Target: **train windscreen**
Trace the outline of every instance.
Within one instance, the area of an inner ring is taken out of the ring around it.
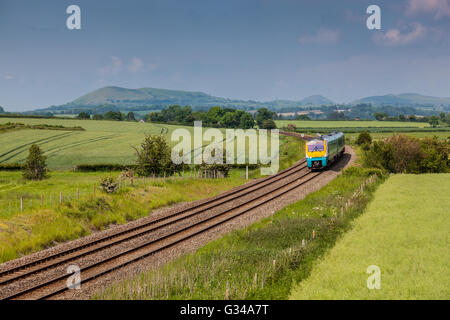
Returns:
[[[308,144],[308,152],[323,151],[324,151],[324,144],[320,142],[318,142],[314,143]]]

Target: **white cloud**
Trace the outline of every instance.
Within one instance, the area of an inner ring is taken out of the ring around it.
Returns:
[[[319,45],[336,44],[339,40],[340,36],[339,31],[330,29],[320,28],[315,35],[307,35],[299,37],[297,40],[300,44],[321,44]]]
[[[4,79],[7,80],[11,80],[15,78],[14,76],[10,74],[6,74],[5,76],[4,74]]]
[[[144,63],[143,63],[142,59],[135,57],[133,57],[129,66],[128,65],[128,70],[135,73],[141,71],[142,71],[143,67],[144,67]]]
[[[407,9],[406,14],[411,15],[422,13],[429,13],[433,14],[435,19],[439,19],[445,16],[450,16],[450,0],[409,0]]]
[[[98,73],[102,75],[115,74],[119,73],[122,69],[122,62],[120,58],[116,56],[112,56],[110,57],[111,61],[110,64],[107,65],[98,69]]]
[[[374,35],[373,39],[376,43],[393,46],[409,44],[419,39],[424,38],[427,32],[427,28],[419,23],[412,23],[409,32],[407,31],[403,32],[399,29],[395,28],[396,29],[390,29],[384,33],[378,33]]]

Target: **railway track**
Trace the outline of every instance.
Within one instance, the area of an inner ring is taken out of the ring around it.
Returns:
[[[110,235],[91,241],[80,246],[56,253],[43,258],[35,259],[14,267],[0,271],[0,299],[43,299],[53,297],[67,290],[67,279],[72,275],[57,269],[57,267],[68,266],[78,259],[95,255],[137,239],[143,240],[136,244],[103,256],[93,262],[83,264],[81,268],[82,282],[86,283],[149,256],[172,247],[270,202],[288,192],[293,190],[317,177],[322,172],[310,172],[307,168],[303,159],[291,167],[274,175],[249,183],[207,200],[179,210],[167,215]],[[163,233],[151,239],[144,238],[154,234],[157,230]],[[37,279],[31,279],[46,272],[50,274]]]

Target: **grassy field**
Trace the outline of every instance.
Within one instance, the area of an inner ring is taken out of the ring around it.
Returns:
[[[374,179],[363,188],[364,192],[356,192],[364,182],[367,182],[370,172],[362,169],[353,168],[337,178],[323,188],[309,195],[303,200],[293,204],[277,212],[271,217],[258,222],[247,228],[235,231],[206,245],[195,252],[177,259],[161,267],[141,274],[129,280],[121,281],[97,293],[94,299],[223,299],[227,297],[231,299],[287,299],[294,280],[300,280],[307,276],[311,270],[312,262],[331,246],[353,218],[361,213],[381,179]],[[335,217],[349,200],[351,204],[347,207],[342,218]],[[302,240],[306,241],[303,247]]]
[[[395,128],[400,127],[417,127],[419,128],[431,126],[427,123],[419,122],[411,122],[389,121],[313,121],[291,120],[275,120],[276,124],[280,129],[288,124],[293,124],[297,126],[297,128],[307,127],[310,128],[322,128],[345,127],[372,127],[376,128],[385,127]]]
[[[437,136],[440,139],[449,139],[450,137],[450,132],[402,132],[402,134],[413,136],[417,138],[421,138]],[[380,133],[374,132],[376,133],[370,133],[373,139],[382,139],[387,138],[400,133],[388,132],[384,133]],[[354,140],[358,137],[359,133],[348,133],[344,135],[347,139]]]
[[[33,125],[39,124],[60,125],[67,127],[80,126],[86,131],[76,131],[36,130],[26,129],[18,131],[7,132],[0,134],[0,163],[22,163],[28,154],[28,150],[31,144],[37,144],[45,151],[49,168],[55,170],[65,170],[70,169],[79,164],[111,163],[128,164],[135,162],[135,152],[133,148],[139,145],[143,141],[145,134],[160,134],[163,129],[167,142],[174,145],[178,142],[171,142],[171,136],[174,130],[182,128],[188,130],[193,140],[193,127],[167,125],[150,123],[130,122],[58,119],[0,118],[0,123],[15,122]],[[204,146],[211,142],[203,141]],[[247,155],[249,147],[247,142],[246,147]],[[271,147],[270,138],[267,145]],[[209,128],[204,128],[204,132]]]
[[[98,189],[99,181],[106,176],[115,176],[119,173],[94,172],[90,173],[63,171],[52,171],[49,178],[42,181],[27,181],[22,178],[21,172],[0,172],[0,263],[28,253],[33,252],[60,242],[86,235],[95,230],[103,229],[112,224],[119,224],[148,215],[153,210],[180,202],[191,201],[215,195],[245,182],[243,169],[231,169],[229,178],[221,179],[172,178],[164,179],[136,179],[133,186],[124,185],[118,194],[106,195]],[[292,137],[283,137],[280,142],[280,170],[287,168],[303,156],[304,142]],[[249,177],[261,176],[258,168],[249,172]],[[21,211],[21,198],[24,211]],[[62,203],[59,202],[62,194]]]
[[[449,215],[450,199],[448,193],[450,189],[450,174],[428,174],[426,175],[400,175],[392,176],[376,191],[374,200],[368,207],[366,212],[354,222],[353,229],[337,242],[336,246],[314,267],[311,276],[296,287],[291,294],[291,299],[450,299],[450,293],[449,260],[450,262],[449,239],[450,222]],[[369,290],[366,285],[368,275],[365,270],[371,265],[376,265],[381,269],[380,289]]]

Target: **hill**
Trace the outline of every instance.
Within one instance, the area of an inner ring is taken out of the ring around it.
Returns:
[[[352,102],[350,104],[370,103],[376,105],[392,105],[396,106],[400,105],[405,106],[410,106],[437,107],[441,106],[446,107],[450,106],[450,97],[439,97],[427,96],[414,93],[406,93],[402,94],[397,94],[399,95],[390,94],[379,96],[371,96],[359,99]]]
[[[313,105],[332,104],[332,101],[320,95],[311,96],[299,101],[281,100],[277,100],[266,102],[262,102],[250,100],[242,100],[217,97],[202,92],[149,88],[131,89],[111,86],[99,89],[82,96],[75,100],[66,104],[32,111],[32,113],[43,113],[47,112],[58,113],[66,113],[66,111],[93,110],[93,113],[100,113],[96,109],[101,107],[103,111],[108,108],[114,111],[119,109],[123,110],[144,111],[152,110],[176,104],[183,106],[189,105],[196,109],[208,108],[214,106],[219,105],[223,107],[237,108],[246,110],[250,110],[265,107],[275,110],[280,110],[284,108],[297,108],[307,105]]]

